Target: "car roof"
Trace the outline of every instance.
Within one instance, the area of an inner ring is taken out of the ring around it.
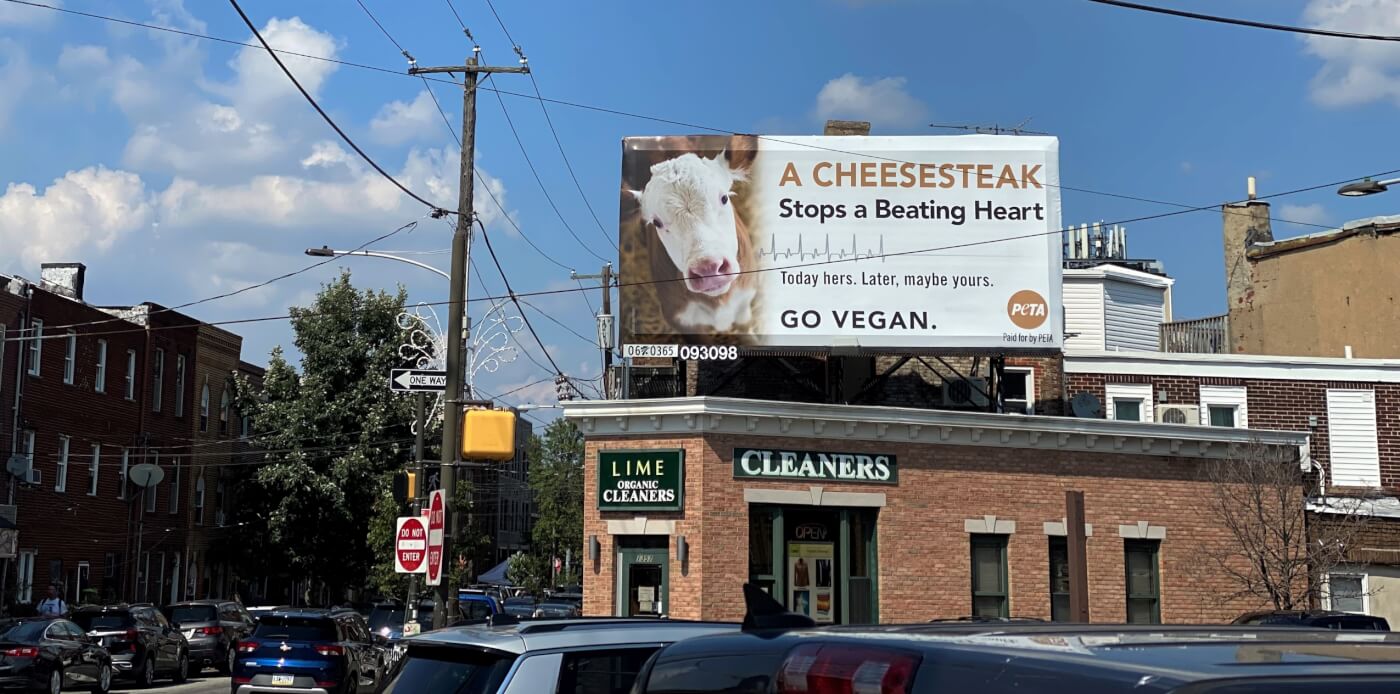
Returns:
[[[472,625],[435,630],[405,639],[408,644],[425,644],[480,647],[518,655],[532,651],[654,643],[669,643],[693,637],[739,631],[739,625],[734,623],[647,619],[607,618],[584,618],[563,620],[535,620],[518,624]]]
[[[200,599],[189,600],[172,603],[165,607],[193,606],[216,606],[232,602],[228,600]]]
[[[263,616],[303,617],[308,618],[320,617],[329,618],[334,614],[330,611],[323,608],[289,608],[283,607],[272,609],[269,614]]]

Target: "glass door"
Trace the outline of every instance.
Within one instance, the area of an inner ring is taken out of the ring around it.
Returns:
[[[668,593],[669,537],[643,537],[625,538],[619,537],[618,612],[622,617],[659,617],[666,614]]]

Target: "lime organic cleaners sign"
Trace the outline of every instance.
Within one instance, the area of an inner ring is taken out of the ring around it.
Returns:
[[[600,451],[598,455],[599,465],[598,509],[604,511],[677,511],[683,507],[684,451],[676,449],[648,450]]]

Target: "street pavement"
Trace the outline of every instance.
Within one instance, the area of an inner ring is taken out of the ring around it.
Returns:
[[[113,683],[112,693],[129,693],[142,692],[148,694],[209,694],[230,692],[230,682],[228,677],[217,675],[211,670],[197,676],[193,676],[185,684],[175,685],[166,680],[158,680],[155,687],[151,689],[142,689],[136,686],[130,681],[118,680]]]

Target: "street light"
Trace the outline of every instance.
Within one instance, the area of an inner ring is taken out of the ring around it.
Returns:
[[[1370,178],[1366,178],[1361,181],[1352,183],[1345,185],[1338,189],[1337,194],[1349,197],[1360,197],[1385,192],[1390,185],[1400,183],[1400,178],[1391,179],[1380,181],[1374,181]]]
[[[412,259],[390,254],[363,250],[349,251],[337,250],[324,246],[320,248],[309,248],[304,251],[306,255],[316,257],[361,256],[389,259],[409,264],[432,272],[450,281],[450,274],[430,265]]]

